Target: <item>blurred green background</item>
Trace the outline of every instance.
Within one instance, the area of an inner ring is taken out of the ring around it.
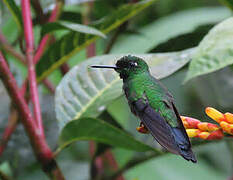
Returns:
[[[119,35],[116,41],[113,45],[110,53],[131,53],[170,52],[177,51],[197,46],[202,39],[214,25],[232,15],[231,10],[216,0],[160,0],[123,25]],[[167,154],[160,157],[151,159],[145,162],[141,163],[124,173],[124,177],[128,180],[190,180],[203,179],[222,180],[232,177],[233,171],[232,161],[233,157],[232,143],[230,139],[225,139],[218,142],[211,142],[204,145],[196,146],[193,148],[198,160],[198,164],[193,164],[184,160],[180,157],[171,154]],[[170,91],[174,96],[177,107],[182,115],[193,117],[205,121],[210,121],[204,112],[205,107],[210,106],[215,108],[223,112],[233,112],[233,67],[229,66],[216,72],[201,76],[192,80],[185,84],[182,84],[188,69],[187,65],[170,76],[161,81]],[[48,179],[41,171],[33,155],[29,144],[23,130],[21,124],[17,129],[8,145],[6,150],[1,158],[1,163],[0,170],[7,173],[20,180],[37,180]],[[57,159],[67,179],[72,180],[86,180],[90,178],[90,160],[87,142],[79,142],[70,146],[59,154]],[[157,146],[151,136],[139,134],[135,129],[139,124],[139,120],[132,115],[128,107],[125,97],[120,97],[109,106],[107,110],[121,125],[138,139],[152,146]],[[54,111],[54,97],[48,93],[44,87],[40,85],[40,90],[43,118],[45,123],[47,139],[51,147],[55,150],[58,134],[58,128]],[[93,22],[107,15],[117,7],[129,2],[129,0],[95,0],[91,15],[91,21]],[[9,41],[13,43],[16,39],[18,35],[15,22],[7,9],[0,0],[0,28]],[[1,83],[0,85],[0,132],[3,131],[9,111],[9,100]],[[119,166],[122,167],[130,158],[143,156],[143,153],[137,153],[127,150],[114,147],[113,151]],[[26,73],[25,69],[12,57],[7,55],[12,69],[20,85]],[[66,10],[78,12],[83,12],[86,7],[77,0],[68,0],[65,5]],[[115,32],[111,32],[106,39],[99,39],[96,43],[97,51],[97,55],[102,55],[112,36],[114,36]],[[73,66],[87,58],[84,50],[70,59],[68,63]],[[49,79],[58,84],[62,77],[60,71],[56,71],[50,75]],[[54,1],[50,0],[43,0],[41,2],[45,10],[53,6]],[[39,40],[40,26],[35,26],[35,37],[37,43]],[[140,42],[140,37],[148,36],[152,38],[147,41]],[[56,32],[56,37],[61,36],[65,31]]]

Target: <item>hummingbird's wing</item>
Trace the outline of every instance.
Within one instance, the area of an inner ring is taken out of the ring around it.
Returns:
[[[150,106],[148,105],[150,104],[145,104],[145,101],[141,99],[140,99],[132,103],[131,109],[134,109],[134,111],[150,132],[155,139],[156,139],[159,144],[169,151],[175,154],[179,154],[179,150],[178,147],[174,141],[174,137],[171,134],[171,128],[166,122],[163,117]]]
[[[155,111],[144,99],[138,99],[138,100],[132,103],[131,106],[131,110],[134,111],[150,132],[155,139],[156,139],[159,144],[169,151],[175,154],[179,154],[183,156],[186,160],[191,160],[192,162],[196,162],[196,159],[191,149],[191,146],[187,135],[184,128],[182,129],[183,125],[182,124],[180,129],[180,127],[175,128],[171,127],[161,115],[160,113]],[[176,109],[174,110],[178,113]]]

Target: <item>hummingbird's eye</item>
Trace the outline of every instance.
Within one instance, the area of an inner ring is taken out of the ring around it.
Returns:
[[[130,66],[133,67],[137,67],[138,66],[137,62],[130,62]]]

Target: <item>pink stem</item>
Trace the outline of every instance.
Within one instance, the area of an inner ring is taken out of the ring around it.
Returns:
[[[3,76],[1,76],[2,80],[8,91],[17,108],[21,113],[22,117],[22,123],[23,121],[26,127],[30,132],[36,129],[35,123],[33,121],[30,110],[29,109],[26,102],[23,97],[17,85],[16,81],[13,76],[9,69],[7,64],[1,52],[0,53],[0,71]],[[35,134],[35,132],[32,132],[32,134]]]
[[[63,63],[60,68],[60,70],[64,76],[67,72],[68,72],[70,68],[68,64],[67,63]]]
[[[35,64],[39,61],[45,50],[47,45],[50,38],[50,35],[48,34],[46,34],[42,39],[38,47],[34,57],[34,62]],[[49,18],[48,22],[52,22],[56,20],[59,14],[59,12],[61,5],[60,3],[57,3],[51,14],[50,18]]]
[[[30,6],[30,1],[28,0],[23,0],[21,1],[22,9],[22,15],[24,26],[24,33],[26,45],[26,56],[28,67],[28,75],[30,91],[30,94],[32,101],[34,113],[34,117],[37,124],[39,133],[41,133],[42,136],[44,136],[43,125],[42,121],[41,112],[40,106],[38,93],[37,88],[37,84],[35,70],[33,59],[34,49],[34,42],[33,31],[31,15]]]
[[[43,169],[51,178],[54,177],[59,180],[63,180],[64,178],[62,174],[53,157],[53,154],[48,145],[46,142],[45,137],[40,134],[37,130],[38,129],[34,121],[30,111],[25,100],[18,87],[15,79],[13,75],[10,71],[8,66],[1,52],[0,53],[0,69],[2,81],[4,84],[16,108],[17,109],[20,116],[25,129],[30,139],[33,149],[38,161],[40,162],[43,168]]]
[[[2,139],[0,143],[0,157],[3,152],[9,140],[17,125],[18,119],[15,118],[18,118],[15,112],[16,112],[14,108],[12,111],[12,112],[9,117],[8,124],[4,131]],[[25,66],[28,63],[24,60],[27,59],[20,53],[15,51],[13,47],[7,42],[6,38],[2,35],[1,30],[0,32],[0,44],[3,48],[5,50],[12,55],[22,62]],[[53,93],[55,92],[55,88],[54,87],[49,80],[45,79],[43,82],[46,87]],[[28,77],[24,82],[20,91],[22,92],[20,93],[24,96],[26,92],[28,80]],[[56,13],[52,13],[51,18],[52,19],[54,19],[54,14]]]
[[[114,169],[112,170],[116,170],[114,171],[118,170],[118,165],[111,151],[109,150],[107,150],[104,155],[104,156],[107,160],[109,165]],[[118,175],[120,176],[115,179],[117,180],[124,180],[124,177],[122,175]]]
[[[88,58],[92,57],[96,55],[96,48],[95,43],[93,43],[89,45],[86,50],[88,51],[86,53]]]
[[[22,10],[22,14],[24,26],[24,33],[26,44],[27,51],[31,50],[30,51],[30,53],[33,53],[34,43],[33,31],[32,24],[31,16],[30,5],[30,1],[28,0],[22,0],[21,3]]]
[[[4,50],[8,52],[19,60],[21,63],[26,64],[25,58],[24,55],[23,55],[15,50],[8,42],[1,32],[0,30],[0,46],[2,46]]]
[[[44,79],[43,82],[44,84],[50,92],[54,94],[55,92],[55,88],[53,84],[47,79]]]
[[[49,36],[50,35],[45,35],[40,42],[40,43],[35,54],[34,59],[34,63],[37,64],[44,52],[46,48],[47,42],[48,44]]]
[[[5,148],[6,147],[9,140],[17,125],[18,119],[18,115],[17,111],[13,108],[12,108],[8,121],[8,123],[4,131],[0,144],[0,156],[1,156]]]
[[[20,53],[15,51],[14,49],[8,42],[2,34],[0,30],[0,46],[2,46],[5,51],[6,51],[16,58],[21,62],[24,64],[22,65],[27,65],[27,62],[25,60],[26,58]],[[43,79],[43,83],[51,93],[54,93],[54,88],[50,81],[49,81],[46,77],[44,81]],[[36,61],[37,63],[40,58],[39,56],[35,56],[34,59],[35,63]],[[28,79],[26,79],[24,83],[25,84],[27,84]],[[24,89],[25,91],[27,90],[25,89]],[[23,86],[26,87],[28,86]]]

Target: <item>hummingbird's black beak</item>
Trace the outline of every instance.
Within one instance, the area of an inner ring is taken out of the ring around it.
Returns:
[[[115,69],[113,70],[119,69],[115,66],[111,66],[101,65],[93,65],[89,67],[94,68],[104,68]]]

